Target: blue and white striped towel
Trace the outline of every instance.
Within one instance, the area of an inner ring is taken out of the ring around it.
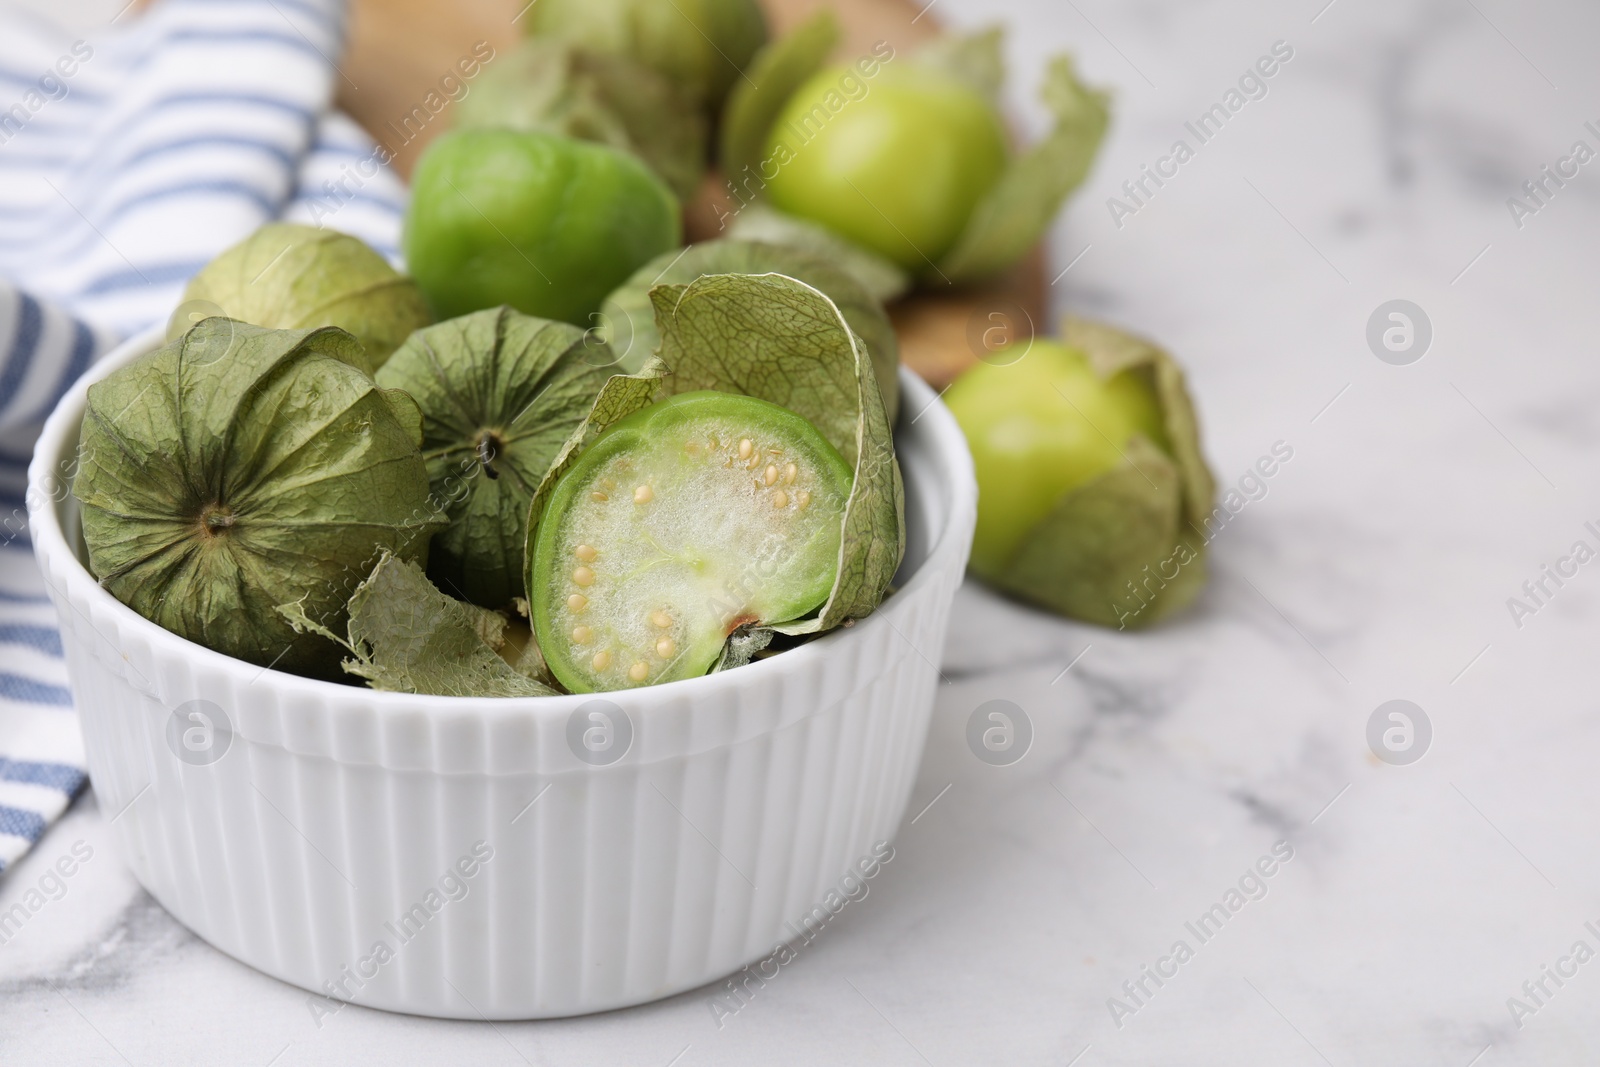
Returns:
[[[316,223],[355,234],[395,261],[405,189],[392,172],[365,163],[379,159],[372,139],[331,107],[343,34],[344,0],[162,0],[142,15],[124,14],[106,28],[78,40],[22,11],[0,5],[0,517],[0,872],[27,851],[85,784],[84,756],[54,619],[25,528],[25,470],[43,421],[66,387],[116,342],[169,317],[187,279],[217,253],[274,217]]]

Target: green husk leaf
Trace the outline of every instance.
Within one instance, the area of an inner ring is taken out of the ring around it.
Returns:
[[[1210,513],[1215,495],[1215,482],[1201,452],[1198,421],[1181,367],[1166,351],[1146,340],[1105,324],[1069,315],[1064,325],[1063,341],[1083,352],[1091,366],[1104,381],[1125,370],[1134,369],[1148,377],[1161,409],[1169,443],[1178,467],[1184,503],[1181,519],[1195,531]]]
[[[504,614],[474,605],[464,604],[468,611],[468,615],[479,638],[493,651],[500,653],[506,644],[509,621]]]
[[[756,275],[706,275],[687,285],[661,285],[650,291],[662,338],[661,359],[668,369],[657,398],[704,388],[748,395],[782,405],[811,421],[854,469],[855,478],[845,512],[839,567],[832,593],[816,618],[775,626],[778,633],[797,634],[823,631],[872,611],[881,601],[900,562],[904,546],[903,489],[888,418],[865,347],[854,335],[839,309],[826,295],[801,281],[776,274]]]
[[[788,246],[833,264],[853,277],[878,301],[887,304],[907,292],[914,280],[896,264],[874,252],[839,236],[821,225],[786,214],[764,203],[751,203],[738,210],[727,227],[727,236],[740,240],[757,241]]]
[[[349,652],[350,648],[347,635],[341,635],[307,615],[306,598],[286,604],[282,604],[275,607],[276,612],[284,618],[296,633],[307,633],[322,637]]]
[[[502,608],[524,592],[523,556],[528,508],[539,482],[573,431],[583,423],[614,359],[607,348],[575,326],[524,315],[506,306],[480,311],[417,331],[378,372],[378,384],[413,398],[423,414],[422,449],[435,502],[446,511],[451,525],[434,538],[429,571],[434,581],[458,597],[487,607]]]
[[[518,672],[501,658],[493,643],[503,639],[504,617],[447,597],[429,582],[420,567],[386,553],[349,600],[348,638],[340,642],[352,655],[342,664],[346,672],[363,678],[376,690],[448,696],[504,697],[556,695],[554,689]],[[294,626],[312,628],[335,640],[340,640],[324,628],[313,626],[298,603],[281,605],[277,611]]]
[[[424,439],[424,417],[421,407],[410,394],[401,389],[379,388],[379,394],[393,416],[405,430],[407,435],[420,448]]]
[[[1002,572],[990,578],[999,588],[1063,614],[1122,629],[1147,625],[1191,602],[1206,582],[1206,535],[1202,524],[1212,508],[1216,485],[1200,451],[1198,424],[1180,367],[1156,345],[1103,324],[1069,317],[1063,340],[1083,352],[1097,375],[1105,380],[1126,370],[1144,375],[1154,389],[1172,453],[1171,457],[1141,435],[1130,440],[1122,465],[1063,496],[1048,516],[1026,535]]]
[[[433,321],[419,288],[359,239],[339,232],[298,224],[271,222],[217,256],[189,281],[183,301],[213,304],[226,317],[271,329],[306,329],[334,325],[354,335],[364,350],[354,363],[370,375],[412,331]],[[169,342],[186,332],[192,323],[179,315],[169,326]],[[191,314],[204,316],[191,306]]]
[[[1127,449],[1127,460],[1117,468],[1063,496],[1053,511],[1027,536],[995,584],[1013,594],[1070,616],[1109,626],[1143,626],[1190,601],[1205,581],[1203,546],[1196,543],[1183,524],[1179,473],[1174,463],[1142,437],[1134,437]],[[1159,561],[1172,560],[1158,575]]]
[[[733,85],[722,114],[720,130],[719,162],[724,175],[737,184],[747,168],[759,175],[769,134],[776,120],[796,90],[824,64],[841,37],[837,20],[831,10],[824,9],[783,37],[766,45],[757,53],[744,77]]]
[[[1068,195],[1081,183],[1089,171],[1109,121],[1109,94],[1087,87],[1077,79],[1071,57],[1059,56],[1051,61],[1040,95],[1055,119],[1054,130],[1012,162],[993,189],[979,203],[956,244],[939,265],[939,272],[955,284],[992,275],[1016,262],[1045,234]]]
[[[943,34],[918,49],[910,59],[915,65],[936,69],[967,84],[998,107],[1005,77],[1003,50],[1003,28],[997,25],[972,34]]]
[[[623,56],[595,53],[558,39],[529,37],[489,67],[457,106],[456,127],[497,126],[557,133],[633,153],[660,176],[682,201],[692,198],[705,171],[707,122],[691,97],[674,82],[646,66]]]
[[[249,662],[315,675],[337,674],[337,650],[316,633],[294,631],[273,608],[287,600],[300,601],[304,615],[333,630],[342,627],[348,598],[385,550],[419,560],[444,519],[431,504],[414,419],[395,417],[408,403],[381,390],[358,367],[364,356],[356,338],[338,329],[274,331],[213,316],[178,339],[91,385],[81,436],[81,461],[72,491],[82,504],[83,532],[92,571],[104,587],[133,610],[182,637]]]
[[[797,248],[763,242],[718,239],[664,255],[644,267],[608,297],[600,313],[606,340],[620,353],[619,366],[627,371],[639,369],[660,343],[650,291],[655,284],[684,284],[706,274],[781,274],[798,279],[821,291],[837,306],[854,333],[866,345],[892,424],[899,410],[899,346],[893,327],[882,305],[853,276],[828,261]]]

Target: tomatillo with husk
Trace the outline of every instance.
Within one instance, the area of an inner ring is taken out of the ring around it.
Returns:
[[[1006,133],[994,104],[965,82],[928,67],[905,64],[886,66],[858,100],[842,94],[841,85],[868,85],[851,67],[831,67],[820,71],[798,89],[770,132],[768,158],[787,158],[768,183],[767,193],[776,208],[820,223],[915,274],[927,273],[953,246],[980,199],[994,187],[1007,163]]]
[[[607,352],[574,325],[528,316],[501,306],[449,320],[415,333],[376,375],[379,386],[405,390],[420,406],[424,421],[423,451],[434,496],[449,516],[450,526],[433,538],[428,574],[447,593],[484,607],[503,608],[524,592],[524,547],[530,502],[540,481],[571,433],[583,422],[598,391],[611,374]]]
[[[82,528],[91,572],[112,595],[140,614],[181,637],[251,663],[320,676],[338,676],[339,647],[314,633],[296,631],[276,608],[296,602],[305,617],[336,631],[343,627],[349,598],[386,551],[406,560],[424,560],[429,539],[445,522],[431,500],[421,445],[422,413],[404,392],[379,388],[361,368],[363,350],[353,336],[335,328],[275,331],[212,316],[179,338],[89,386],[73,493],[82,506]]]
[[[884,43],[842,65],[833,62],[839,35],[834,16],[824,11],[763,50],[729,96],[720,127],[719,162],[742,211],[759,199],[788,216],[823,226],[853,246],[929,285],[959,285],[991,276],[1015,264],[1042,238],[1064,200],[1085,178],[1109,121],[1108,97],[1080,82],[1069,56],[1051,58],[1040,94],[1053,123],[1044,137],[1020,152],[1011,152],[999,106],[1005,71],[999,29],[936,39],[915,52],[900,53]]]
[[[270,222],[216,256],[189,281],[180,310],[191,313],[177,316],[169,328],[168,341],[176,339],[202,318],[215,314],[271,329],[307,329],[333,325],[355,336],[363,347],[362,369],[374,372],[412,331],[432,322],[425,299],[414,281],[394,269],[384,258],[358,238],[332,230],[292,223]]]
[[[1007,593],[1061,614],[1119,628],[1146,625],[1191,601],[1205,583],[1205,520],[1212,506],[1215,484],[1200,452],[1196,419],[1180,368],[1163,350],[1107,325],[1070,318],[1061,341],[1039,338],[1001,350],[960,377],[944,397],[972,450],[979,489],[978,518],[970,566],[973,573]]]
[[[650,290],[660,353],[636,374],[611,377],[541,483],[529,512],[528,587],[537,638],[557,676],[570,686],[612,687],[671,680],[708,668],[707,649],[723,645],[716,669],[739,666],[776,635],[795,637],[824,632],[870,614],[887,594],[905,547],[904,490],[888,418],[870,357],[836,305],[816,288],[782,274],[704,274],[685,284],[660,284]],[[581,611],[601,571],[588,566],[609,551],[609,589],[626,588],[627,626],[650,597],[672,601],[643,608],[686,621],[687,629],[671,632],[671,654],[647,658],[640,630],[615,630],[616,642],[596,666],[592,659],[608,649],[592,647],[587,673],[569,648],[566,676],[554,666],[562,643],[578,646],[604,632],[560,615],[561,610]],[[654,405],[661,431],[644,415],[610,452],[598,452],[608,430]],[[706,432],[698,438],[674,420],[692,415]],[[701,596],[718,584],[723,588],[712,612]],[[700,397],[670,418],[675,397]],[[665,585],[657,588],[648,575],[659,568]],[[580,524],[560,533],[566,514]],[[576,481],[567,476],[580,468],[589,472]],[[610,673],[622,655],[621,676]]]

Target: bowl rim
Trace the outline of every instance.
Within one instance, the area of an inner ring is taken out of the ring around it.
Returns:
[[[90,366],[62,395],[44,424],[28,468],[26,501],[35,556],[45,582],[58,602],[69,603],[76,587],[91,601],[90,607],[108,612],[119,629],[144,636],[157,658],[181,654],[200,667],[222,672],[236,682],[253,686],[265,680],[282,698],[314,697],[328,714],[421,710],[440,715],[465,715],[559,717],[594,699],[649,703],[693,696],[729,686],[774,685],[812,670],[838,646],[886,626],[897,628],[888,616],[950,569],[955,556],[963,573],[978,501],[974,463],[961,430],[939,394],[906,366],[900,367],[902,417],[913,402],[918,408],[910,423],[927,422],[931,463],[943,476],[947,497],[943,524],[928,531],[928,549],[911,578],[868,616],[778,655],[729,671],[655,685],[601,693],[519,697],[475,697],[389,692],[301,676],[235,658],[173,633],[120,602],[99,584],[67,541],[58,510],[65,502],[46,488],[57,479],[53,471],[65,457],[69,430],[75,434],[85,412],[89,386],[165,343],[165,328],[159,325],[128,338]],[[66,574],[65,586],[58,589],[50,576],[57,561]]]

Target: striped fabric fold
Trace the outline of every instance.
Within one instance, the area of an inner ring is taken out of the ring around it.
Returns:
[[[353,162],[374,158],[375,144],[355,123],[332,108],[345,18],[343,0],[163,0],[80,39],[16,8],[0,8],[0,873],[33,846],[82,788],[86,779],[82,745],[53,609],[33,561],[26,523],[26,468],[46,416],[73,381],[116,343],[168,318],[189,278],[212,257],[270,219],[287,219],[352,232],[396,263],[405,188],[389,170],[328,195]]]

